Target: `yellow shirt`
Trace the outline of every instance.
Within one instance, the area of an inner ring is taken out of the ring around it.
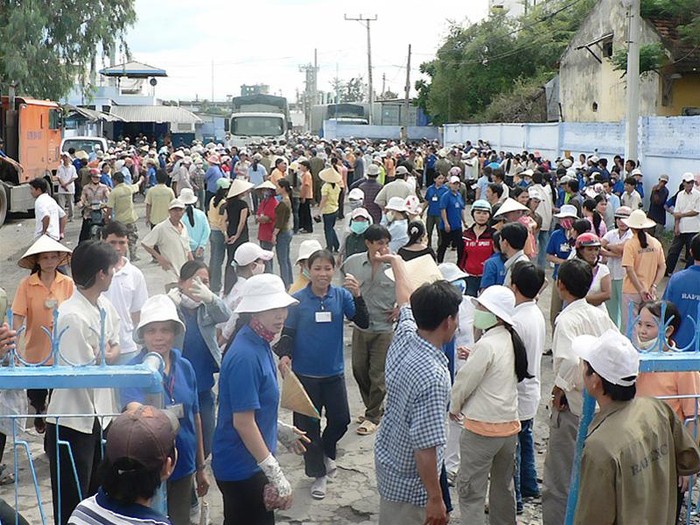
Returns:
[[[150,206],[150,216],[149,220],[152,225],[156,225],[169,217],[169,211],[168,209],[170,201],[176,197],[173,190],[164,184],[157,184],[157,185],[149,189],[146,194],[145,203]]]
[[[621,263],[623,267],[629,267],[633,268],[641,285],[648,290],[654,282],[658,266],[665,266],[665,258],[662,245],[658,240],[647,234],[647,248],[642,248],[639,242],[638,235],[634,234],[624,247]],[[638,293],[627,273],[624,277],[622,291],[623,293],[634,294]]]
[[[310,281],[302,272],[297,277],[297,279],[293,282],[288,291],[290,295],[299,291],[306,287]]]
[[[49,336],[44,332],[43,327],[53,331],[53,310],[73,294],[74,284],[71,278],[58,272],[50,288],[47,288],[41,280],[38,273],[33,274],[23,279],[20,283],[13,301],[12,308],[13,314],[25,317],[26,332],[24,337],[25,341],[24,352],[20,353],[26,361],[33,363],[40,363],[49,356],[51,349]],[[52,364],[53,360],[49,360],[46,364]]]
[[[132,224],[136,222],[138,218],[133,205],[133,195],[138,192],[140,188],[138,184],[130,185],[123,183],[118,185],[113,189],[108,198],[107,207],[113,211],[114,216],[114,220],[127,224]]]
[[[226,232],[227,228],[227,216],[224,210],[226,203],[226,199],[221,199],[217,207],[214,206],[214,198],[210,202],[207,215],[211,230]]]
[[[331,214],[337,212],[339,208],[339,197],[341,189],[339,184],[335,184],[334,188],[330,183],[324,183],[321,189],[321,196],[327,198],[323,207],[320,211],[323,214]]]

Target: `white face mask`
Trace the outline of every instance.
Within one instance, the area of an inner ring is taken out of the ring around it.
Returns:
[[[265,267],[264,263],[262,263],[256,262],[254,266],[251,269],[251,273],[254,275],[259,275],[265,272]]]
[[[387,211],[386,214],[386,218],[388,222],[393,222],[396,218],[396,217],[393,211]]]
[[[644,351],[648,351],[654,349],[656,346],[659,339],[655,338],[645,341],[640,340],[638,335],[635,334],[635,339],[634,343],[637,348]]]

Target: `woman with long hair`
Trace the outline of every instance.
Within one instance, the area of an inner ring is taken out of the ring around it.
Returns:
[[[193,259],[201,261],[204,259],[204,252],[211,233],[211,228],[206,214],[194,206],[198,203],[198,197],[191,188],[182,188],[179,197],[186,206],[184,215],[182,221],[187,229],[191,251]]]
[[[306,475],[314,479],[311,489],[311,496],[315,499],[323,499],[326,494],[327,479],[337,475],[336,460],[337,443],[346,434],[350,419],[350,415],[344,376],[343,339],[344,319],[354,322],[361,329],[369,328],[369,315],[360,291],[360,284],[354,277],[346,275],[342,289],[331,284],[336,268],[336,261],[330,252],[323,250],[312,253],[307,262],[311,284],[293,296],[300,304],[291,307],[280,342],[275,351],[280,355],[279,369],[284,377],[290,368],[298,377],[311,399],[319,414],[325,413],[326,425],[321,433],[321,420],[294,413],[294,425],[308,434],[311,441],[304,456]]]
[[[463,429],[460,439],[461,461],[457,482],[462,523],[480,523],[483,519],[486,491],[489,486],[489,518],[492,523],[516,523],[516,506],[513,482],[516,446],[521,425],[518,415],[518,383],[529,377],[527,353],[523,342],[513,327],[513,315],[515,307],[515,296],[511,290],[502,286],[490,286],[479,297],[471,299],[474,305],[474,327],[482,330],[483,334],[470,351],[466,365],[461,367],[455,378],[450,405],[450,419],[462,423]]]
[[[12,304],[12,328],[16,330],[25,324],[24,351],[20,355],[27,363],[52,365],[50,338],[43,329],[53,332],[53,311],[73,294],[74,284],[71,278],[58,271],[59,267],[69,263],[72,251],[46,235],[38,238],[18,262],[18,266],[30,270],[30,275],[24,278],[20,282]],[[35,408],[37,416],[34,421],[35,429],[41,434],[45,433],[45,421],[40,415],[46,413],[47,389],[29,389],[27,393],[30,403]],[[5,435],[0,436],[0,463],[5,442]],[[0,469],[0,485],[5,477],[4,465]]]
[[[247,201],[246,195],[254,186],[250,183],[236,178],[231,184],[227,193],[225,209],[226,215],[226,245],[227,257],[224,276],[226,280],[233,270],[232,266],[234,255],[238,247],[244,243],[249,241],[248,218],[250,214],[250,210]]]
[[[224,261],[226,253],[226,231],[228,218],[226,212],[226,195],[231,184],[231,180],[226,178],[222,178],[217,181],[217,191],[209,204],[207,215],[211,231],[210,236],[210,259],[209,264],[211,279],[211,288],[214,293],[219,293],[222,287],[222,265]]]
[[[291,213],[293,220],[293,233],[297,234],[300,228],[300,204],[301,194],[302,178],[300,172],[300,166],[298,162],[293,162],[290,166],[285,179],[289,184],[290,188],[289,197],[291,209]]]
[[[408,239],[405,245],[398,249],[397,253],[405,262],[425,255],[430,255],[435,261],[437,256],[432,247],[428,246],[426,232],[424,224],[419,219],[408,223]]]
[[[647,218],[644,210],[634,210],[627,219],[622,219],[625,225],[632,230],[632,237],[625,244],[622,256],[622,265],[626,272],[623,282],[622,293],[623,297],[622,312],[623,334],[628,326],[628,320],[631,307],[635,316],[641,303],[657,300],[657,287],[665,272],[665,256],[661,243],[647,232],[657,224],[652,220]]]
[[[344,199],[346,193],[348,169],[344,163],[336,155],[331,158],[331,167],[340,174],[341,178],[339,183],[340,189],[339,201],[340,205],[337,214],[338,218],[343,219],[344,217],[344,211],[343,207]]]
[[[340,248],[340,243],[334,228],[340,204],[340,200],[341,188],[340,183],[342,178],[339,172],[331,167],[323,170],[319,173],[319,177],[324,183],[321,188],[321,200],[319,204],[319,209],[323,219],[324,231],[327,251],[338,252]]]
[[[275,221],[273,233],[273,243],[275,247],[280,268],[280,275],[287,289],[292,284],[293,278],[292,267],[290,257],[290,247],[292,239],[293,215],[293,205],[291,200],[292,194],[292,188],[289,182],[285,179],[278,181],[278,185],[277,194],[281,197],[275,210]]]
[[[607,232],[607,228],[603,218],[605,213],[601,214],[598,210],[598,202],[592,198],[586,198],[582,204],[582,211],[583,217],[591,223],[592,227],[592,232],[599,237],[603,237]]]
[[[301,182],[299,209],[299,227],[302,233],[313,233],[313,222],[311,212],[311,207],[313,200],[313,177],[311,171],[311,163],[307,160],[299,161],[299,167]]]
[[[258,224],[258,241],[261,247],[266,250],[272,250],[274,246],[275,210],[279,203],[276,198],[276,193],[278,185],[268,180],[255,188],[259,193],[260,198],[258,208],[255,219]],[[273,268],[273,264],[272,259],[265,261],[265,271],[272,274]]]

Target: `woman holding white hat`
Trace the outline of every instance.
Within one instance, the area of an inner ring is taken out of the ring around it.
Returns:
[[[286,293],[282,280],[277,275],[264,274],[251,277],[244,286],[242,298],[235,312],[239,315],[234,338],[224,356],[220,375],[219,408],[217,425],[214,438],[212,468],[223,497],[224,509],[224,521],[227,525],[274,524],[274,513],[267,508],[290,508],[292,500],[292,489],[274,455],[277,447],[278,431],[277,417],[280,394],[276,365],[270,344],[283,329],[289,307],[299,302]]]
[[[389,199],[385,208],[386,212],[382,222],[388,229],[391,235],[391,240],[389,244],[389,248],[392,253],[397,253],[400,248],[406,245],[409,239],[408,230],[408,220],[406,204],[404,198],[396,196]]]
[[[517,383],[530,376],[525,346],[513,327],[512,315],[515,307],[515,295],[506,287],[496,285],[488,288],[477,298],[471,299],[475,306],[474,327],[483,331],[483,335],[470,351],[467,366],[463,366],[457,374],[451,395],[450,418],[464,426],[460,440],[461,462],[457,483],[462,523],[478,523],[482,521],[487,487],[489,487],[490,523],[516,523],[516,509],[513,480],[516,445],[519,428]]]
[[[222,178],[217,181],[217,191],[209,204],[207,215],[210,227],[210,258],[209,265],[211,277],[211,287],[212,291],[218,294],[222,286],[222,266],[224,262],[226,253],[226,232],[227,228],[226,197],[228,191],[231,184],[231,179],[226,178]]]
[[[52,365],[50,340],[44,329],[53,330],[53,314],[55,309],[73,294],[74,284],[71,278],[58,271],[58,267],[70,263],[71,250],[46,235],[37,239],[18,262],[19,267],[31,270],[31,274],[20,281],[12,306],[12,328],[18,330],[24,323],[26,327],[24,338],[25,342],[24,351],[19,354],[27,363]],[[26,392],[31,403],[38,415],[46,412],[46,399],[49,392],[45,389],[31,389]],[[38,417],[34,421],[37,432],[43,433],[45,426],[44,420]]]
[[[149,298],[142,308],[140,321],[134,335],[135,341],[143,346],[142,350],[129,364],[138,364],[143,362],[148,353],[158,353],[164,361],[163,382],[165,409],[172,411],[179,421],[180,427],[176,438],[177,460],[175,468],[167,482],[167,500],[168,514],[173,525],[189,525],[192,483],[195,477],[198,495],[202,497],[208,492],[209,484],[206,473],[202,430],[195,372],[191,364],[174,346],[177,338],[183,336],[185,327],[178,315],[175,304],[167,295],[159,294]],[[143,389],[133,388],[125,388],[120,391],[121,407],[128,410],[144,404],[151,404],[147,394]]]
[[[188,232],[190,247],[193,259],[198,260],[203,260],[204,256],[204,251],[210,236],[211,230],[207,217],[204,212],[196,208],[195,205],[198,201],[198,197],[191,188],[182,188],[179,194],[179,198],[185,205],[185,215],[182,220]]]
[[[334,168],[330,167],[323,170],[319,173],[319,177],[324,183],[321,188],[321,200],[319,204],[319,210],[323,218],[324,232],[326,244],[326,249],[332,252],[338,252],[340,248],[340,243],[334,228],[340,204],[341,185],[342,177]]]
[[[623,282],[622,291],[622,330],[624,334],[628,326],[628,322],[630,305],[633,305],[633,315],[637,315],[637,310],[642,303],[657,300],[657,287],[664,275],[665,269],[665,256],[661,243],[647,232],[657,224],[647,217],[643,210],[633,210],[628,218],[620,220],[633,231],[631,239],[626,242],[623,250],[621,263],[626,272]]]

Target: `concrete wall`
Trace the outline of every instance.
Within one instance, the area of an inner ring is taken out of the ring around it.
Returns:
[[[619,0],[601,0],[584,21],[562,56],[560,64],[560,98],[564,121],[589,122],[617,121],[624,118],[625,110],[626,84],[621,71],[613,71],[611,59],[603,57],[603,49],[599,43],[589,47],[602,60],[602,64],[597,61],[587,49],[575,49],[591,42],[609,33],[613,33],[613,53],[626,47],[628,29],[627,24],[626,11]],[[640,88],[640,116],[656,115],[660,105],[661,85],[659,75],[652,73],[642,77]],[[658,35],[646,20],[641,20],[641,45],[660,41]],[[597,104],[597,111],[593,110],[593,104]]]
[[[448,124],[444,126],[444,144],[448,146],[470,140],[474,143],[479,139],[487,140],[494,149],[514,152],[539,150],[544,158],[554,159],[566,153],[576,157],[581,153],[591,154],[595,152],[598,156],[608,158],[611,166],[613,155],[624,155],[625,122],[585,123],[564,122],[551,124]],[[700,116],[690,117],[644,117],[639,119],[639,149],[645,189],[650,189],[661,174],[669,174],[669,188],[678,188],[682,173],[689,171],[696,173],[700,170]]]
[[[323,134],[324,138],[333,139],[349,138],[388,139],[399,139],[401,132],[401,126],[356,125],[338,124],[336,121],[326,120],[323,125]],[[440,128],[432,126],[409,126],[407,129],[409,140],[419,140],[425,138],[431,140],[441,138]]]

